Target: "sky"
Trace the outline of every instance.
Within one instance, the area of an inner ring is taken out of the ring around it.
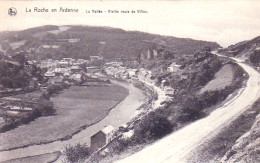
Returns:
[[[81,25],[104,26],[120,28],[133,31],[134,30],[157,34],[164,35],[201,40],[212,41],[216,42],[225,47],[235,43],[253,38],[260,35],[260,1],[255,0],[249,1],[237,1],[233,0],[225,1],[217,1],[213,0],[207,1],[124,1],[50,1],[23,1],[1,1],[0,12],[0,31],[13,30],[20,30],[43,25]],[[86,10],[103,10],[101,11],[116,10],[120,11],[123,10],[143,10],[149,13],[129,13],[86,13]],[[79,13],[64,13],[60,12],[52,13],[51,9],[59,9],[60,7],[65,8],[78,9]],[[50,12],[26,12],[30,9],[34,9],[35,7],[49,9]],[[17,9],[17,16],[9,16],[7,11],[11,6]]]

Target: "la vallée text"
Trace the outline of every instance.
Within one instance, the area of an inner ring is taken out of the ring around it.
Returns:
[[[86,10],[86,13],[149,13],[147,11],[141,10]]]

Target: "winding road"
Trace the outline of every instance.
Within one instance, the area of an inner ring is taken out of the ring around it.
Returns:
[[[90,136],[91,136],[100,130],[104,128],[104,126],[111,125],[117,128],[123,124],[130,121],[136,114],[136,109],[142,105],[145,101],[146,97],[143,93],[141,89],[136,88],[133,84],[122,82],[116,81],[112,81],[112,82],[128,89],[129,91],[129,95],[114,108],[110,112],[106,117],[97,123],[90,126],[75,135],[71,139],[64,141],[56,141],[52,143],[37,145],[33,145],[28,147],[15,149],[14,150],[4,151],[0,152],[0,162],[13,159],[22,158],[30,156],[34,156],[64,150],[64,146],[70,144],[85,143],[90,144]]]
[[[255,70],[251,67],[237,59],[232,58],[248,73],[249,77],[245,88],[241,88],[238,94],[224,105],[214,111],[208,116],[193,123],[178,131],[173,133],[138,152],[124,159],[117,161],[119,163],[141,163],[145,162],[154,163],[184,163],[189,162],[187,159],[190,153],[196,149],[199,146],[216,134],[221,131],[221,129],[227,125],[252,106],[252,105],[260,96],[260,74]],[[215,54],[222,57],[222,56],[216,53]]]

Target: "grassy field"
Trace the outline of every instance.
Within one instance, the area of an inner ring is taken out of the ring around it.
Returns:
[[[78,131],[82,129],[83,126],[88,126],[97,122],[102,119],[108,114],[110,109],[117,104],[122,100],[128,95],[128,90],[122,87],[114,85],[104,87],[72,87],[67,90],[62,91],[59,95],[51,98],[51,101],[53,101],[57,113],[53,116],[41,117],[30,123],[26,125],[23,125],[13,130],[0,134],[0,150],[5,150],[29,145],[33,144],[37,144],[54,141],[60,139],[67,137]]]
[[[23,40],[21,41],[10,43],[10,45],[12,49],[16,49],[25,44],[26,40]]]
[[[211,91],[224,89],[225,87],[230,85],[232,83],[233,75],[232,65],[228,64],[226,64],[215,74],[215,78],[209,82],[206,86],[201,89],[200,94],[204,93],[206,91]]]

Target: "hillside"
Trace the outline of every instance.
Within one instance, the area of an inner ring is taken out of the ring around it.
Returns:
[[[137,152],[150,144],[154,144],[165,136],[179,131],[187,125],[206,117],[219,106],[232,93],[237,89],[242,87],[243,83],[247,78],[243,69],[229,59],[212,55],[209,48],[204,48],[197,51],[194,55],[177,57],[173,59],[167,55],[165,55],[172,52],[166,48],[162,51],[156,52],[153,51],[148,54],[143,56],[140,65],[142,68],[139,73],[147,69],[151,73],[145,74],[152,80],[145,80],[144,78],[146,84],[154,80],[154,84],[158,87],[167,90],[164,88],[171,88],[174,90],[174,94],[170,100],[161,102],[161,106],[155,109],[150,105],[142,107],[144,111],[140,119],[134,122],[129,132],[132,134],[129,138],[120,137],[115,140],[104,149],[88,159],[89,162],[111,162],[121,159]],[[232,78],[229,84],[220,88],[205,91],[200,93],[202,88],[211,81],[215,80],[214,76],[219,70],[225,78],[223,71],[226,70],[227,64],[230,68],[228,74],[232,76]],[[142,74],[137,77],[143,79]],[[158,101],[160,101],[160,95],[158,95]],[[173,70],[171,70],[171,65],[173,65]],[[138,83],[142,88],[142,84]],[[172,148],[175,145],[171,144]]]
[[[253,106],[252,108],[256,110],[255,111],[253,110],[249,113],[247,114],[258,114],[255,118],[255,119],[251,127],[252,128],[247,128],[248,131],[244,133],[241,137],[239,137],[231,148],[227,151],[225,155],[221,160],[222,163],[242,162],[259,162],[260,160],[259,152],[260,140],[259,142],[260,136],[260,113],[259,115],[260,100],[258,100]]]
[[[203,47],[208,46],[215,48],[220,46],[216,43],[183,38],[169,37],[157,35],[134,31],[125,31],[121,29],[102,27],[78,26],[43,26],[15,32],[4,32],[0,33],[1,48],[10,54],[22,50],[22,51],[26,50],[30,59],[44,59],[48,58],[59,59],[64,57],[68,57],[88,59],[92,55],[102,55],[106,58],[131,58],[138,57],[141,53],[145,52],[155,44],[161,43],[160,44],[171,49],[174,53],[174,55],[192,54]]]
[[[245,41],[240,42],[234,45],[232,45],[227,48],[220,51],[221,52],[226,55],[231,56],[245,60],[251,64],[255,66],[259,66],[260,64],[260,36],[257,37],[251,40]]]

